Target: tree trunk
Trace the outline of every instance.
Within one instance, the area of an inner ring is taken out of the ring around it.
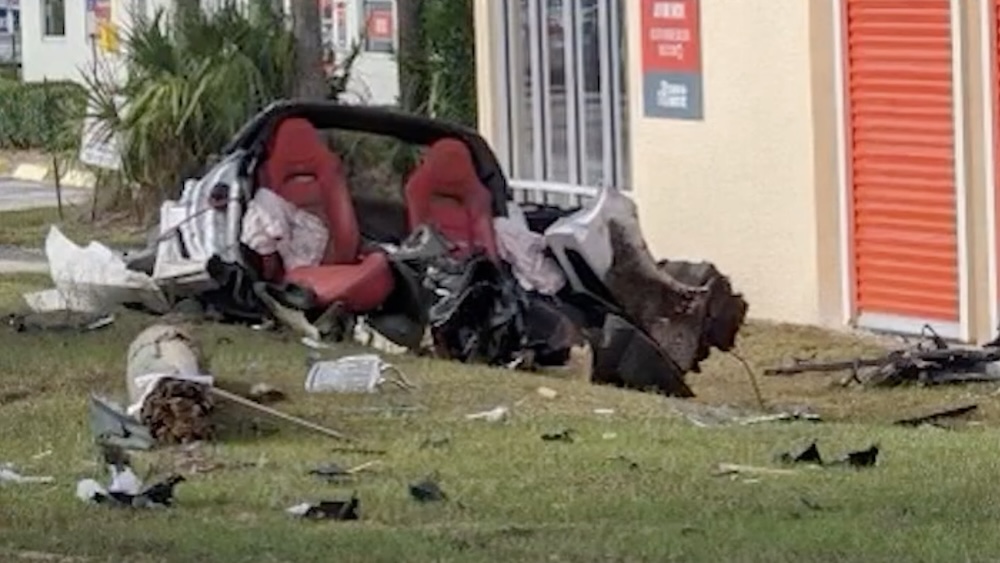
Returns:
[[[425,49],[421,18],[425,0],[397,0],[398,38],[398,50],[400,106],[403,111],[415,113],[424,113],[428,90],[427,65],[427,54]]]
[[[296,71],[293,91],[296,98],[315,99],[325,99],[327,92],[327,82],[324,74],[320,8],[317,0],[291,0],[291,14],[294,34],[296,41],[295,51]]]

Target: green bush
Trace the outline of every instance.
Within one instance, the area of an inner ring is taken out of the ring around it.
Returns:
[[[78,140],[80,129],[86,110],[86,92],[80,85],[70,82],[26,83],[0,79],[0,149],[32,149],[65,150],[72,148]]]

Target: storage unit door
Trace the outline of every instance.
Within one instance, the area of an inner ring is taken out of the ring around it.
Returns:
[[[844,65],[846,95],[847,155],[854,316],[859,326],[904,332],[919,331],[925,322],[957,338],[960,322],[955,133],[953,106],[952,30],[950,0],[843,0],[846,19]]]

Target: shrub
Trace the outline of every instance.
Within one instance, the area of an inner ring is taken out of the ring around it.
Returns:
[[[86,106],[86,92],[79,84],[69,82],[26,83],[0,79],[0,149],[30,149],[69,150],[77,142]]]

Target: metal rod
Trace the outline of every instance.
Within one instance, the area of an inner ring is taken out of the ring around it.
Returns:
[[[317,432],[333,438],[350,442],[355,441],[344,434],[309,421],[287,414],[232,393],[223,390],[216,387],[209,387],[209,391],[218,397],[241,405],[251,409]]]

